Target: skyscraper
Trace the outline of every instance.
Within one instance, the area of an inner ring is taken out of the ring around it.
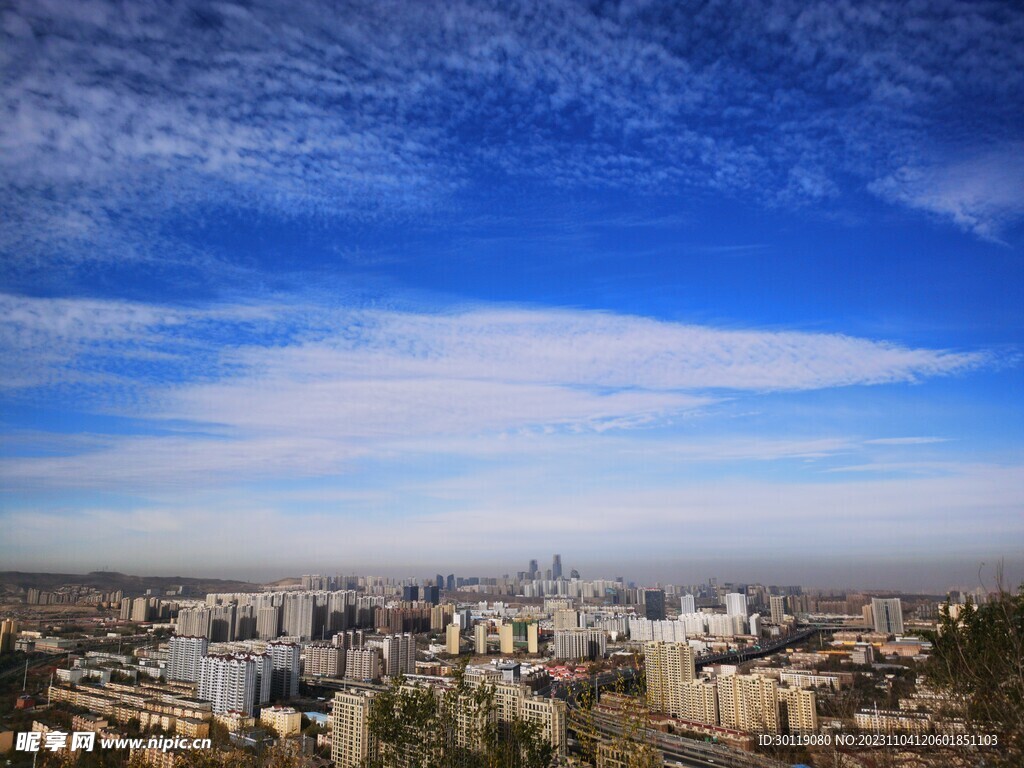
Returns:
[[[345,649],[333,643],[317,642],[304,647],[304,672],[307,676],[336,678],[342,676],[344,672],[344,657]]]
[[[772,622],[778,625],[783,623],[785,612],[785,597],[773,595],[769,597],[771,617]]]
[[[680,598],[680,612],[684,614],[696,612],[695,599],[692,594],[683,594]]]
[[[460,651],[460,626],[456,622],[448,625],[446,632],[446,652],[453,655],[458,655]]]
[[[304,640],[310,640],[313,636],[313,626],[315,606],[315,599],[313,593],[298,593],[286,595],[284,604],[283,619],[284,634]]]
[[[198,697],[211,702],[213,712],[219,714],[232,710],[248,715],[253,714],[253,705],[257,695],[257,671],[255,658],[247,654],[237,656],[205,656],[201,658]]]
[[[259,608],[257,612],[257,635],[259,639],[266,640],[271,640],[277,638],[280,634],[279,630],[280,618],[280,609],[275,606],[265,606]]]
[[[666,618],[665,595],[664,590],[655,588],[644,589],[644,599],[645,617],[650,620],[663,620]]]
[[[747,598],[745,594],[739,593],[728,593],[726,596],[726,611],[728,616],[740,616],[745,617],[748,615],[747,606]]]
[[[370,724],[370,713],[374,692],[370,691],[339,692],[335,694],[330,721],[331,725],[331,759],[338,768],[355,768],[362,765],[369,755],[371,743]]]
[[[167,679],[194,683],[199,681],[200,676],[201,660],[207,654],[209,640],[205,637],[175,636],[168,641],[168,659],[166,673]]]
[[[19,631],[19,623],[13,619],[4,619],[0,624],[0,653],[14,652],[16,639]]]
[[[389,677],[398,677],[402,675],[416,674],[416,649],[414,636],[409,633],[384,636],[382,643],[384,674]]]
[[[899,598],[884,599],[880,598],[872,598],[871,605],[875,632],[897,635],[902,635],[904,630],[901,603]]]
[[[778,683],[774,679],[758,675],[730,675],[717,678],[718,699],[720,722],[723,727],[754,732],[777,733],[779,728]]]
[[[552,562],[551,575],[552,580],[559,580],[562,576],[562,569],[561,554],[554,554]]]
[[[279,642],[268,643],[267,650],[271,660],[271,694],[273,698],[279,700],[297,696],[299,690],[300,660],[301,648],[297,643]]]
[[[664,712],[676,717],[685,717],[683,694],[683,685],[696,679],[694,651],[687,643],[647,642],[644,647],[644,661],[647,679],[647,699],[649,708],[656,712]]]

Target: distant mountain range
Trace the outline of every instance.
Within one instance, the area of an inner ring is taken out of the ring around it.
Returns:
[[[127,596],[144,594],[147,589],[156,589],[162,592],[180,585],[191,587],[193,593],[222,592],[245,592],[260,591],[261,585],[250,582],[199,577],[169,576],[140,576],[124,574],[119,572],[96,571],[85,574],[41,573],[13,571],[0,571],[0,586],[3,592],[19,592],[32,588],[51,591],[65,585],[76,584],[91,587],[101,591],[111,591],[122,590]]]

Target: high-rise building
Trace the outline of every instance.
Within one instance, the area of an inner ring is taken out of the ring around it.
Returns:
[[[680,612],[682,614],[691,614],[696,612],[695,597],[691,594],[683,594],[680,598],[680,605],[681,603]]]
[[[488,652],[487,642],[488,630],[488,625],[482,621],[474,627],[475,654],[479,655],[486,655]]]
[[[361,681],[374,681],[380,679],[380,648],[351,648],[346,651],[345,671],[344,675],[346,679]]]
[[[207,654],[209,641],[206,637],[172,636],[168,642],[168,654],[166,674],[168,680],[184,681],[194,683],[199,682],[202,658]]]
[[[14,652],[16,639],[19,631],[19,623],[13,619],[4,619],[0,624],[0,653]]]
[[[530,622],[527,626],[527,652],[530,654],[539,654],[539,626],[537,622]]]
[[[436,605],[431,608],[430,613],[430,625],[431,631],[439,632],[445,629],[449,623],[453,622],[455,606],[449,603],[448,604]]]
[[[716,725],[719,719],[717,683],[714,679],[699,679],[684,683],[681,688],[681,718],[693,721]]]
[[[505,682],[497,682],[487,679],[481,679],[474,684],[492,687],[498,722],[502,727],[507,727],[517,720],[533,724],[537,727],[539,736],[550,743],[559,759],[564,758],[566,745],[567,705],[563,701],[532,695],[527,687],[519,683]]]
[[[512,624],[507,622],[499,625],[499,652],[503,655],[510,655],[514,653],[514,628]]]
[[[230,642],[236,639],[235,633],[237,608],[235,602],[225,605],[218,605],[210,608],[210,626],[208,634],[209,639],[214,642]]]
[[[607,636],[604,630],[598,629],[557,630],[554,634],[555,640],[555,659],[571,659],[575,660],[586,659],[594,660],[603,657],[607,648]]]
[[[647,680],[647,697],[648,705],[651,710],[685,718],[683,699],[683,685],[695,679],[695,656],[693,650],[686,642],[647,642],[644,647],[644,662]]]
[[[304,646],[304,674],[308,676],[335,678],[342,677],[344,673],[344,649],[333,643],[317,642]]]
[[[645,617],[650,620],[664,620],[666,616],[665,595],[664,590],[655,588],[650,588],[643,591],[644,601]]]
[[[884,599],[880,598],[872,598],[871,605],[874,627],[876,632],[895,635],[902,635],[904,631],[901,603],[899,598]]]
[[[195,637],[200,636],[210,638],[211,610],[205,607],[179,610],[176,627],[176,634]]]
[[[747,604],[747,595],[740,593],[728,593],[726,596],[726,612],[728,616],[740,616],[745,617],[748,615]]]
[[[198,697],[211,702],[213,712],[217,714],[234,711],[247,715],[253,714],[254,702],[258,697],[256,658],[248,655],[236,656],[205,656],[201,658]]]
[[[257,635],[259,639],[266,640],[273,640],[280,636],[280,608],[276,606],[268,605],[259,608],[257,612]]]
[[[428,585],[423,588],[423,593],[422,597],[424,601],[436,606],[440,601],[440,587],[433,585]]]
[[[145,597],[140,597],[133,600],[130,620],[133,622],[145,622],[149,621],[151,616],[149,600]]]
[[[416,670],[416,648],[414,636],[409,633],[384,636],[382,643],[382,647],[384,671],[384,676],[393,677],[415,674]]]
[[[235,640],[246,640],[258,638],[257,621],[257,606],[249,603],[247,604],[239,605],[236,613],[235,630]]]
[[[771,619],[774,624],[779,625],[784,624],[785,608],[785,597],[773,595],[769,597]]]
[[[579,628],[580,624],[579,619],[579,614],[576,610],[568,609],[554,610],[553,617],[553,628],[555,631],[567,629],[572,629]]]
[[[778,682],[771,678],[758,675],[730,675],[717,677],[718,702],[720,723],[723,727],[752,732],[775,733],[779,732]]]
[[[299,592],[285,596],[283,608],[283,619],[282,624],[285,635],[303,640],[313,639],[314,612],[316,607],[314,594]]]
[[[457,656],[460,652],[460,626],[456,623],[450,623],[446,630],[446,652]]]
[[[419,600],[419,587],[415,585],[405,585],[402,590],[402,600],[408,602],[413,602]]]
[[[272,642],[267,645],[267,652],[271,660],[271,695],[275,700],[279,700],[297,696],[299,689],[300,665],[301,648],[299,644],[290,642]]]
[[[748,633],[756,637],[760,637],[761,627],[761,622],[762,620],[760,614],[754,613],[749,617],[748,624],[749,626]]]
[[[532,580],[536,579],[539,572],[539,565],[537,559],[531,559],[529,562],[528,572],[527,570],[528,578]]]
[[[372,739],[370,731],[370,714],[372,702],[375,693],[371,691],[346,691],[336,693],[333,702],[330,721],[331,733],[331,760],[337,768],[355,768],[362,766],[371,752]]]
[[[558,580],[562,578],[562,569],[561,554],[555,554],[552,561],[551,576],[551,580]]]
[[[803,735],[818,733],[818,723],[816,711],[816,695],[814,691],[796,688],[781,688],[777,691],[780,704],[780,717],[782,728],[786,733]]]

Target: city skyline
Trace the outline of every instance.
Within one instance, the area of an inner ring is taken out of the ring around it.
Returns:
[[[1009,582],[1024,581],[1024,377],[1020,352],[1024,334],[1024,11],[943,1],[921,9],[879,2],[837,13],[827,4],[675,6],[348,4],[335,25],[333,11],[267,1],[242,6],[13,3],[2,12],[0,158],[0,562],[5,569],[80,573],[88,570],[278,577],[314,569],[515,571],[559,551],[566,571],[664,581],[728,573],[738,580],[935,591],[975,582],[1003,561]]]

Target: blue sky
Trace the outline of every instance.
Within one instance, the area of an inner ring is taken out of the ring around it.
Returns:
[[[12,568],[275,576],[302,571],[511,572],[554,551],[585,573],[688,582],[702,577],[926,589],[976,585],[979,567],[1004,559],[1012,579],[1024,574],[1024,475],[1021,353],[1024,299],[1024,13],[1012,3],[302,3],[115,3],[32,0],[0,6],[0,296],[1,562]]]

